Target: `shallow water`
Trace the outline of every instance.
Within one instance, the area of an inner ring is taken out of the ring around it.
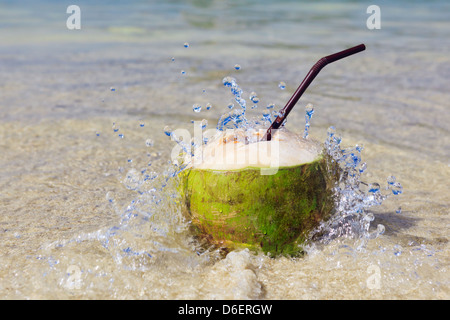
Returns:
[[[381,30],[366,29],[369,2],[291,2],[215,1],[115,3],[78,1],[82,13],[81,30],[66,29],[66,7],[54,1],[25,2],[20,6],[10,1],[0,3],[0,124],[0,296],[5,299],[431,299],[449,299],[449,133],[450,111],[448,85],[450,74],[448,5],[447,1],[379,3],[382,15]],[[341,236],[328,243],[312,243],[307,255],[301,259],[273,258],[244,251],[231,253],[224,259],[215,251],[202,251],[192,240],[185,221],[181,218],[175,190],[168,163],[174,144],[164,132],[164,127],[194,129],[191,120],[208,120],[208,128],[213,128],[233,98],[221,80],[228,75],[237,78],[247,100],[252,92],[258,93],[257,109],[247,108],[249,114],[260,115],[269,103],[280,109],[318,58],[364,42],[367,51],[325,67],[289,116],[286,127],[302,135],[305,123],[303,107],[308,103],[315,105],[308,136],[324,142],[331,125],[341,134],[343,146],[363,145],[362,158],[368,164],[363,178],[367,183],[378,182],[383,187],[388,176],[394,175],[403,187],[403,193],[367,210],[375,216],[369,227],[372,233],[382,224],[386,231],[360,248],[358,239]],[[194,103],[202,106],[201,112],[193,112]],[[280,82],[287,84],[283,91],[279,86]]]

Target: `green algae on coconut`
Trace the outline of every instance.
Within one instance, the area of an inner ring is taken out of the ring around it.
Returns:
[[[180,192],[182,196],[184,212],[191,220],[195,234],[213,244],[231,249],[246,247],[275,255],[281,254],[296,255],[301,253],[301,245],[306,239],[309,232],[332,213],[333,203],[331,192],[333,180],[327,167],[327,161],[320,151],[320,146],[312,141],[300,138],[284,130],[272,140],[247,144],[237,141],[231,141],[233,148],[226,149],[225,145],[230,142],[229,135],[225,133],[205,148],[203,154],[205,158],[201,164],[187,168],[180,173]],[[279,167],[270,174],[264,174],[262,169],[267,169],[269,162],[266,158],[276,158]],[[278,143],[278,152],[267,157],[267,151],[274,143]],[[258,148],[260,152],[254,163],[249,163],[250,153],[254,153]],[[247,156],[243,162],[238,159],[247,153]]]

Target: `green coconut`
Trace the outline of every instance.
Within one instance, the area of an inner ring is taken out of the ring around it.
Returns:
[[[230,142],[236,145],[233,156],[229,157],[229,150],[225,157],[227,161],[219,163],[218,159],[224,159],[224,153],[217,152],[217,146],[228,142],[230,135],[218,138],[215,147],[208,146],[205,154],[210,156],[199,165],[189,167],[181,172],[179,188],[183,201],[184,212],[192,222],[192,226],[196,236],[205,239],[208,243],[231,249],[246,247],[275,255],[283,254],[294,255],[301,253],[301,246],[305,241],[312,229],[329,216],[333,209],[331,189],[334,181],[329,169],[327,159],[323,155],[318,144],[300,138],[284,131],[282,135],[274,136],[271,142],[259,142],[247,144],[235,140]],[[266,157],[268,152],[262,152],[264,159],[255,161],[236,161],[236,154],[254,153],[256,149],[271,148],[276,141],[279,153]],[[268,158],[276,159],[277,167],[271,166]],[[215,154],[209,154],[215,149]]]

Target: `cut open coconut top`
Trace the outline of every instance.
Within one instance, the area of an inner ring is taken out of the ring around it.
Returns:
[[[274,132],[271,141],[258,141],[264,133],[263,131],[245,131],[241,129],[219,132],[204,146],[195,152],[190,167],[198,169],[225,170],[236,170],[248,168],[261,168],[290,167],[312,162],[320,158],[321,152],[321,148],[320,144],[312,140],[303,138],[285,129]]]

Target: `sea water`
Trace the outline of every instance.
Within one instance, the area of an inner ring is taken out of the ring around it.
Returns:
[[[368,4],[351,2],[334,3],[278,2],[214,2],[209,5],[173,3],[78,3],[82,11],[81,31],[66,30],[66,7],[51,1],[36,1],[23,7],[12,3],[0,3],[2,45],[1,56],[0,163],[0,292],[3,298],[43,299],[449,299],[448,243],[448,106],[449,48],[445,40],[449,30],[447,1],[434,1],[426,4],[405,2],[394,3],[380,2],[382,22],[380,31],[366,28]],[[364,42],[368,50],[324,68],[291,113],[285,127],[323,142],[343,172],[336,190],[339,212],[312,234],[303,258],[276,257],[236,250],[223,258],[217,250],[197,244],[189,232],[189,221],[180,215],[174,176],[181,168],[171,160],[172,132],[181,127],[194,131],[193,123],[202,123],[208,128],[243,125],[242,105],[247,119],[255,119],[263,128],[271,122],[313,64],[321,57]],[[222,80],[229,75],[239,83],[239,101]],[[315,104],[309,127],[305,130],[306,104]],[[194,103],[203,107],[195,113]]]

